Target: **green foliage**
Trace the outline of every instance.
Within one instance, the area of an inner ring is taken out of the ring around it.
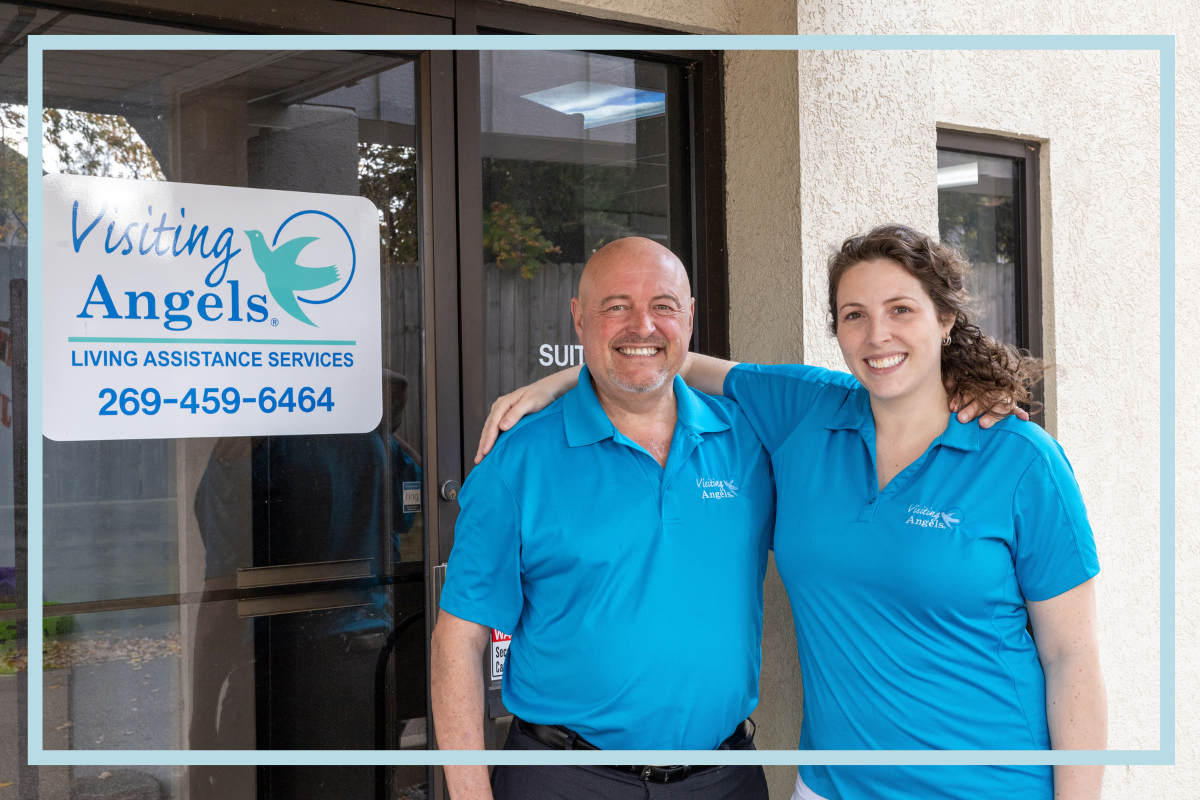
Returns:
[[[525,227],[540,229],[541,236],[559,248],[539,260],[554,263],[579,263],[587,260],[595,251],[612,240],[640,233],[629,221],[636,213],[665,214],[665,208],[640,208],[638,204],[647,202],[647,194],[638,192],[639,168],[633,165],[605,166],[538,160],[483,158],[483,195],[487,204],[498,202],[512,209],[513,213],[531,220]],[[489,247],[488,260],[497,261],[500,253]],[[484,208],[485,229],[489,223],[491,212]]]
[[[382,251],[392,264],[415,264],[418,258],[417,231],[418,226],[416,193],[417,181],[417,158],[415,148],[410,147],[359,143],[359,177],[360,195],[369,199],[380,211],[380,236]]]
[[[22,109],[8,104],[0,104],[0,240],[13,237],[22,242],[27,239],[27,159],[16,149],[24,141],[25,117]]]
[[[137,132],[124,117],[47,108],[43,113],[45,145],[57,150],[62,171],[69,174],[130,177],[137,179],[163,180],[164,176],[155,157]],[[18,150],[27,140],[26,110],[24,106],[0,103],[0,239],[14,238],[23,243],[27,236],[28,196],[27,160]]]
[[[531,216],[520,214],[507,204],[498,201],[492,203],[490,211],[485,212],[483,238],[485,248],[490,251],[499,268],[520,267],[521,277],[532,278],[541,270],[546,256],[560,253],[562,249],[545,238]]]
[[[72,616],[59,616],[57,617],[43,617],[43,637],[47,639],[61,637],[71,634],[74,630],[74,620]],[[12,621],[0,621],[0,642],[11,640],[16,636],[16,623]],[[16,609],[17,603],[0,603],[0,610]],[[58,605],[58,603],[46,602],[42,606],[47,607]]]
[[[49,108],[43,111],[44,137],[46,144],[57,149],[62,173],[97,176],[128,177],[137,180],[165,180],[164,176],[156,158],[141,137],[125,117]]]

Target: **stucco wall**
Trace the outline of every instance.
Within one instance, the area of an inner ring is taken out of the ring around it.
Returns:
[[[607,19],[619,20],[684,32],[707,33],[721,33],[738,32],[740,25],[740,17],[745,13],[757,24],[762,24],[756,10],[745,11],[738,0],[513,0],[521,4]]]
[[[761,227],[760,219],[734,223],[743,209],[731,203],[731,316],[735,358],[764,358],[764,328],[778,334],[792,329],[795,304],[802,304],[804,361],[841,369],[841,358],[827,329],[825,257],[848,234],[890,219],[936,231],[936,128],[941,125],[1042,139],[1046,356],[1053,365],[1050,424],[1076,465],[1104,561],[1100,593],[1104,663],[1109,680],[1113,748],[1157,747],[1158,729],[1157,363],[1158,345],[1157,56],[1141,53],[803,52],[798,59],[801,258],[789,264],[757,255],[769,248],[734,242],[735,230]],[[791,732],[784,715],[794,713],[795,702],[767,702],[771,697],[797,698],[794,669],[779,661],[793,641],[784,630],[785,603],[768,606],[764,700],[758,715],[764,729],[763,746],[790,747],[772,734]],[[801,273],[802,292],[771,295],[769,306],[746,288],[769,283],[790,288]],[[1137,790],[1124,768],[1110,770],[1110,797]],[[1119,363],[1122,389],[1101,416],[1095,413],[1098,399],[1114,394],[1113,365]],[[745,122],[730,115],[730,131],[740,131]],[[730,196],[742,192],[730,174]],[[770,351],[783,353],[786,343],[776,341]],[[741,132],[729,148],[745,143]],[[774,791],[784,789],[773,772]]]
[[[1120,34],[1124,32],[1176,35],[1176,279],[1177,351],[1184,354],[1200,332],[1194,305],[1200,296],[1200,274],[1186,234],[1200,226],[1200,174],[1200,11],[1194,3],[1132,5],[1107,1],[1054,9],[1028,2],[1003,7],[980,2],[938,6],[939,32]],[[1200,566],[1200,523],[1200,437],[1189,421],[1186,399],[1198,396],[1200,381],[1177,357],[1176,402],[1181,423],[1176,425],[1176,627],[1177,713],[1176,767],[1110,767],[1107,773],[1105,800],[1155,797],[1192,800],[1200,794],[1200,712],[1190,700],[1200,682],[1200,649],[1197,638],[1200,598],[1195,582]],[[1124,292],[1099,292],[1123,336],[1073,337],[1060,312],[1056,322],[1058,357],[1069,365],[1096,361],[1113,364],[1114,370],[1081,368],[1059,372],[1059,432],[1079,472],[1097,468],[1111,491],[1132,478],[1145,488],[1158,479],[1157,471],[1132,476],[1121,465],[1126,456],[1143,461],[1147,444],[1137,441],[1125,452],[1104,446],[1102,431],[1083,431],[1069,419],[1087,411],[1128,432],[1158,427],[1157,399],[1126,375],[1145,371],[1128,359],[1144,355],[1126,321],[1134,310]],[[1109,556],[1105,592],[1107,668],[1114,746],[1153,747],[1153,739],[1141,733],[1149,721],[1142,712],[1158,681],[1149,669],[1157,643],[1157,621],[1142,613],[1151,592],[1157,593],[1157,552],[1137,547],[1130,517],[1111,516],[1107,546],[1126,560],[1116,564]],[[1060,255],[1053,266],[1057,309],[1082,308],[1062,296],[1067,285],[1084,286],[1093,260],[1064,264]],[[1150,203],[1145,186],[1094,173],[1098,191],[1135,195],[1129,207],[1145,210]],[[1112,107],[1112,126],[1123,128],[1125,115],[1141,116],[1149,95]],[[1059,165],[1061,177],[1049,179],[1050,190],[1090,194]],[[1115,137],[1107,146],[1125,149],[1121,170],[1140,171],[1142,154],[1131,153],[1125,142]],[[1058,235],[1083,239],[1081,228],[1057,218],[1052,226]],[[1109,69],[1100,91],[1118,91],[1126,76]],[[1108,498],[1098,498],[1089,495],[1089,513],[1116,512]],[[1152,628],[1126,641],[1115,628],[1123,623]],[[1130,614],[1118,605],[1136,594],[1140,607]],[[1094,230],[1090,242],[1115,241],[1113,234]],[[1114,566],[1124,571],[1130,580],[1115,588]],[[1072,132],[1065,120],[1060,123],[1060,137]],[[1149,688],[1134,684],[1149,675]],[[1079,104],[1077,114],[1088,114],[1087,104]],[[1074,212],[1076,219],[1087,214],[1087,209]],[[1114,359],[1107,347],[1118,346]],[[1122,260],[1104,254],[1103,260]]]
[[[1045,297],[1044,329],[1052,334],[1046,351],[1056,395],[1052,431],[1068,451],[1083,491],[1103,559],[1098,593],[1104,667],[1109,679],[1111,747],[1117,749],[1155,748],[1158,742],[1159,534],[1158,516],[1159,456],[1158,437],[1159,252],[1157,52],[993,53],[938,53],[936,110],[940,120],[970,127],[1011,132],[1045,140],[1043,204],[1050,230],[1043,240]],[[1013,85],[1031,88],[1028,97],[1002,88]],[[1114,380],[1113,365],[1120,365],[1120,380]],[[1096,414],[1101,402],[1108,413]]]
[[[936,228],[935,131],[938,125],[1041,139],[1046,355],[1055,366],[1049,385],[1050,428],[1064,444],[1079,476],[1102,553],[1104,572],[1099,586],[1103,656],[1109,687],[1112,748],[1156,748],[1158,741],[1158,163],[1157,54],[1138,53],[801,53],[799,59],[801,264],[783,265],[731,247],[731,277],[739,260],[747,270],[801,270],[805,362],[838,367],[841,358],[826,331],[824,260],[829,248],[850,232],[889,218],[931,229]],[[800,33],[995,32],[1179,32],[1178,229],[1196,223],[1197,79],[1194,20],[1183,10],[1137,11],[1134,24],[1109,24],[1119,12],[1080,8],[1058,20],[984,4],[915,4],[825,3],[800,6],[797,29]],[[1180,428],[1178,440],[1179,695],[1196,682],[1196,594],[1186,586],[1196,567],[1196,530],[1198,437]],[[1195,797],[1200,778],[1195,759],[1197,714],[1187,703],[1178,708],[1178,764],[1175,768],[1109,768],[1105,798]],[[733,279],[730,316],[791,321],[787,309],[798,297],[777,298],[769,313]],[[1179,308],[1198,297],[1195,264],[1183,252],[1179,265]],[[784,684],[795,677],[777,667],[762,679],[776,695],[795,696]],[[734,358],[759,358],[758,351],[734,329]],[[785,730],[765,701],[759,713],[768,732]],[[771,770],[773,795],[781,794],[790,780],[786,771]],[[1181,314],[1180,341],[1196,330],[1195,314]],[[730,204],[730,231],[748,224]],[[1197,383],[1181,372],[1179,398]],[[769,616],[785,609],[768,607],[768,635],[776,629]],[[767,653],[786,643],[778,632]],[[731,117],[728,127],[737,131],[746,123]],[[1040,31],[1021,22],[1040,19]]]

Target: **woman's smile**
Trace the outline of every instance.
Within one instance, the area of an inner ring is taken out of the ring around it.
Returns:
[[[894,353],[878,356],[868,357],[864,359],[870,370],[874,374],[881,375],[888,374],[896,370],[908,357],[908,353]]]

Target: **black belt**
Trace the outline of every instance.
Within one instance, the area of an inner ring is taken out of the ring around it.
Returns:
[[[513,724],[519,732],[524,732],[551,747],[560,750],[600,750],[574,731],[562,726],[529,723],[514,716]],[[681,781],[691,775],[713,769],[716,765],[614,765],[609,767],[633,775],[646,782],[669,783]],[[753,740],[754,722],[748,718],[737,726],[736,731],[724,740],[717,749],[724,750],[739,749]]]

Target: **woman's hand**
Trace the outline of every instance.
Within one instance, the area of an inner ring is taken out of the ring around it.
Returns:
[[[526,415],[539,411],[577,385],[580,367],[572,367],[549,376],[498,398],[493,404],[482,430],[474,462],[478,465],[491,450],[501,432],[508,430]]]

